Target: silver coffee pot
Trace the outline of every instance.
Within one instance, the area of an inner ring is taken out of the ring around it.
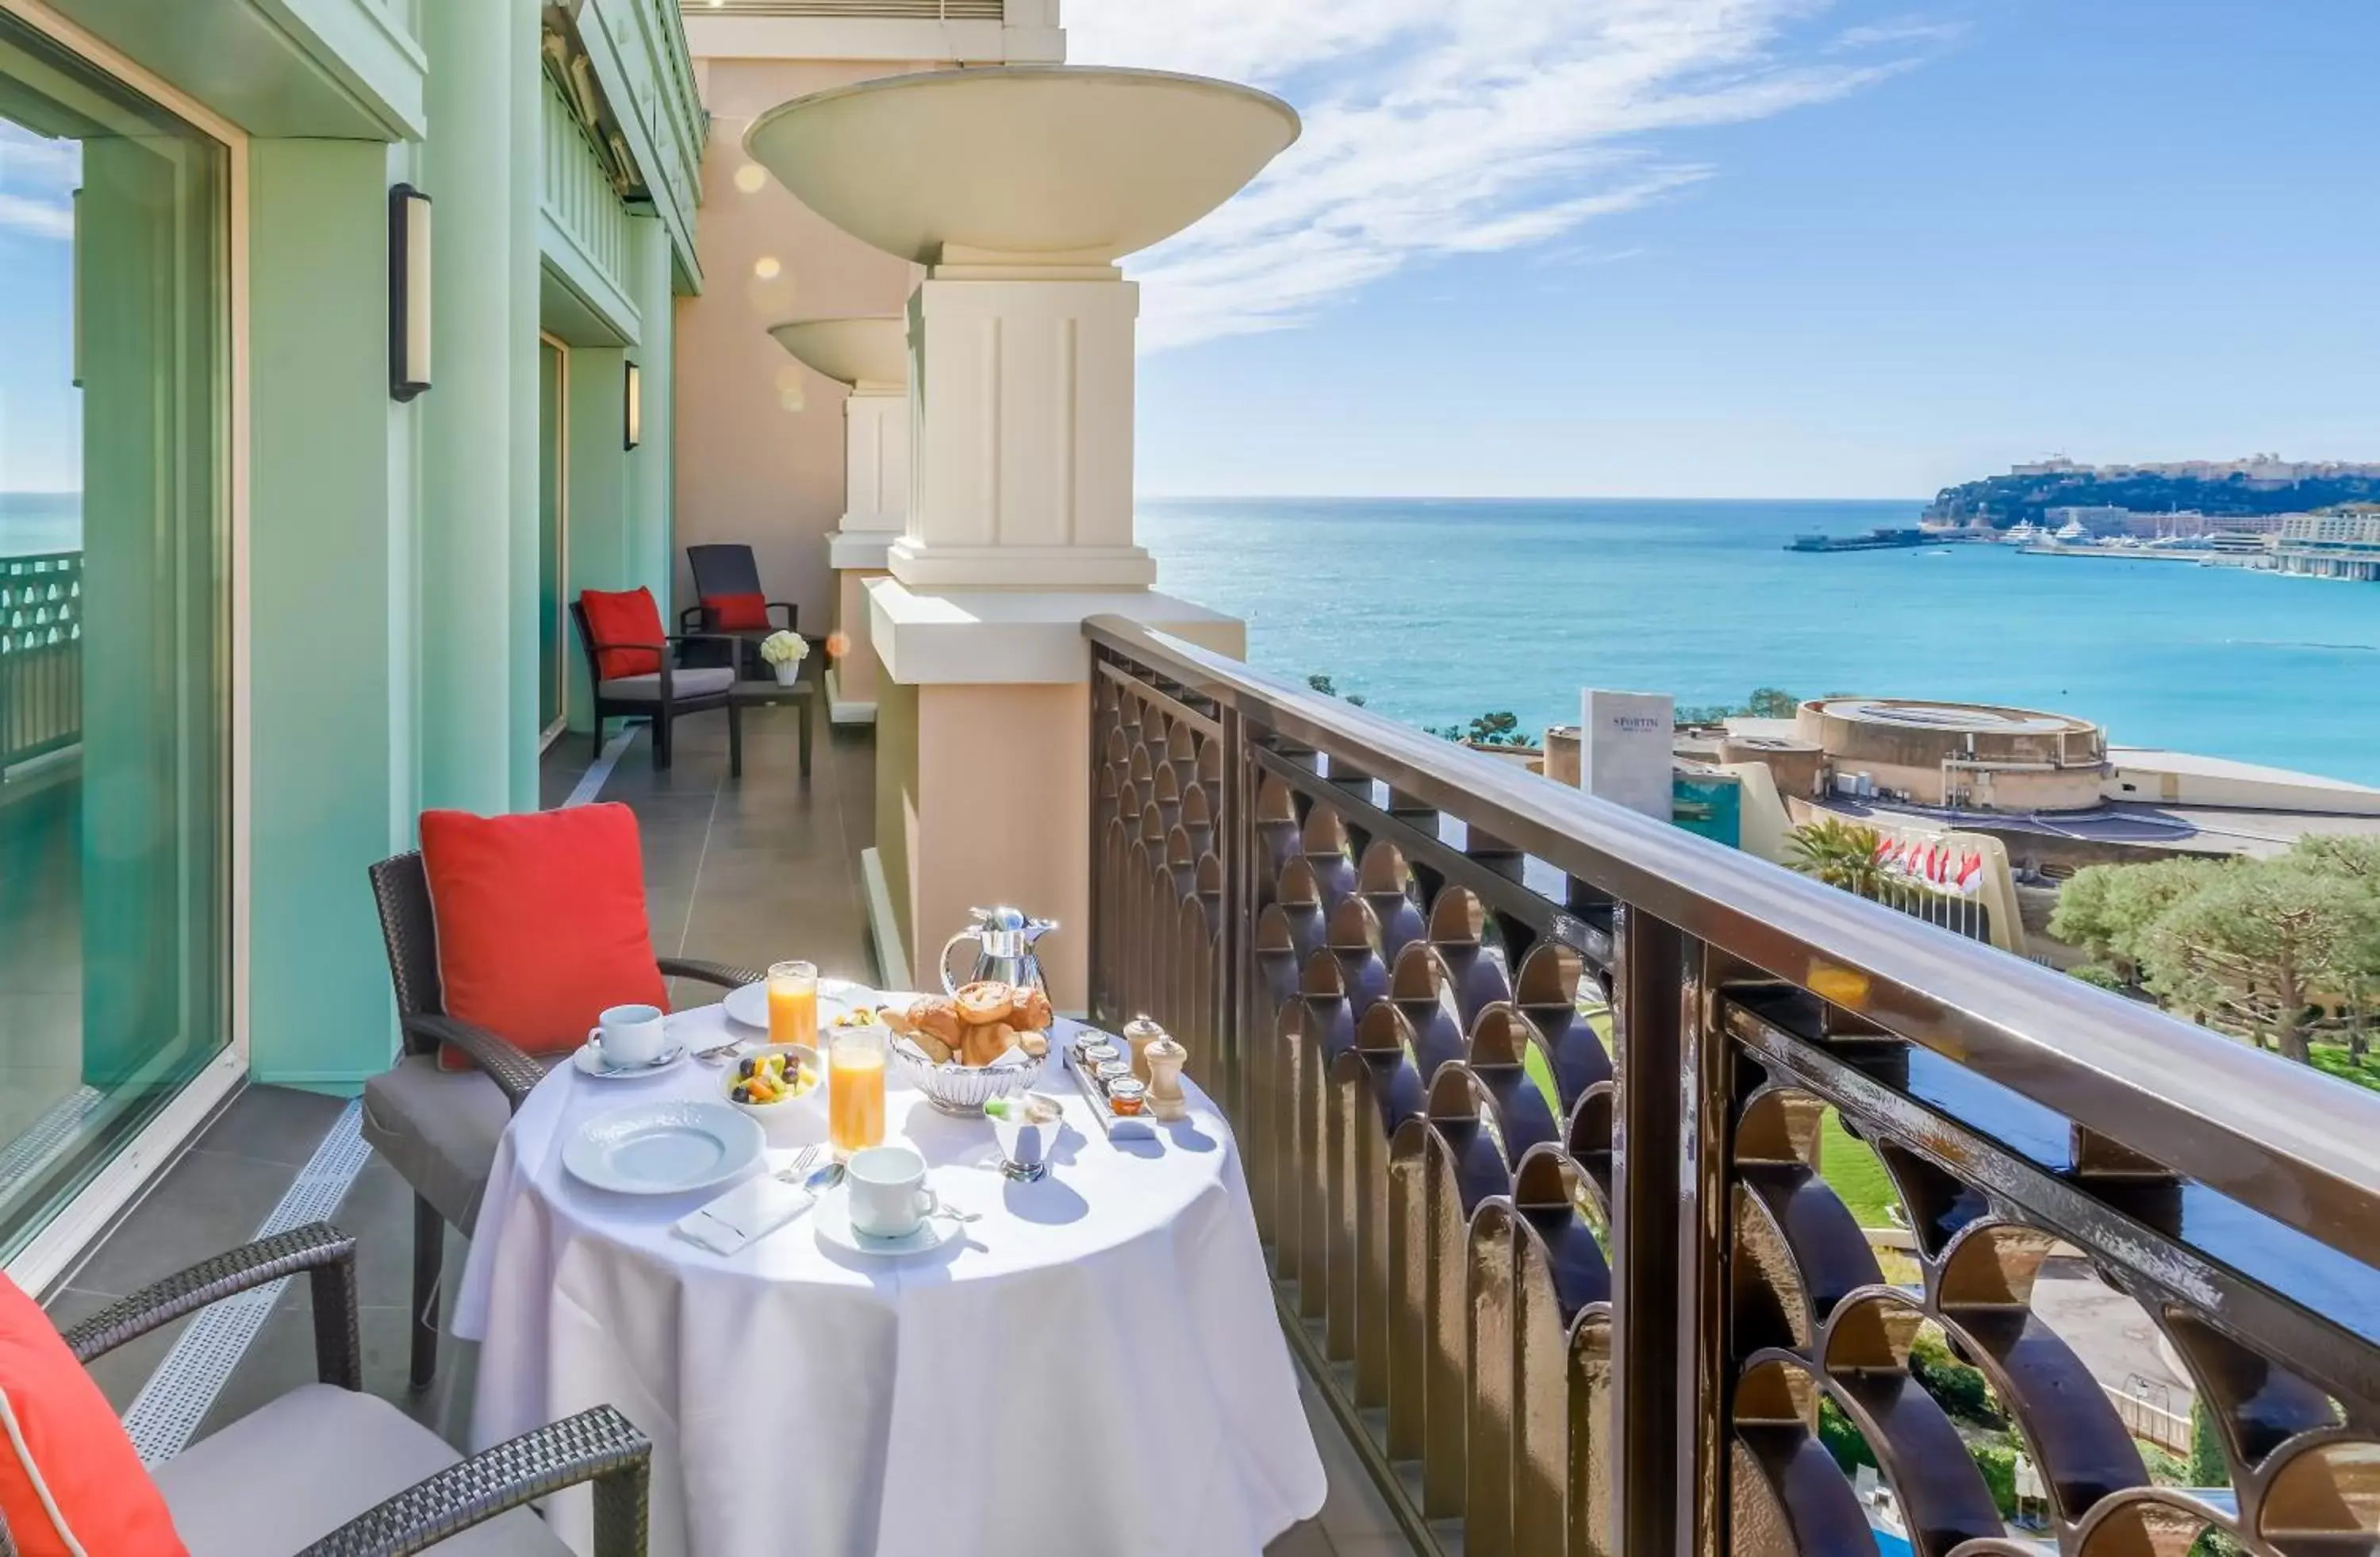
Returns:
[[[974,908],[977,922],[953,936],[941,951],[941,973],[947,992],[954,993],[963,983],[990,980],[1048,991],[1033,947],[1041,935],[1059,927],[1056,921],[1031,918],[1016,907],[1000,906],[989,909]],[[978,943],[978,954],[972,973],[965,979],[954,979],[950,968],[951,954],[968,940]]]

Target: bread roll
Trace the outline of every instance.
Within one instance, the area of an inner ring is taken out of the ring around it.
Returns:
[[[1024,987],[1017,990],[1014,1008],[1009,1019],[1018,1028],[1038,1031],[1047,1031],[1053,1019],[1053,1013],[1048,995],[1038,988]]]
[[[986,980],[968,984],[957,990],[955,1000],[959,1015],[971,1027],[1004,1021],[1012,1013],[1015,1001],[1015,991],[1011,985],[996,981]]]
[[[973,1026],[968,1028],[963,1052],[965,1064],[978,1067],[990,1065],[1006,1052],[1014,1040],[1014,1029],[1004,1021]]]

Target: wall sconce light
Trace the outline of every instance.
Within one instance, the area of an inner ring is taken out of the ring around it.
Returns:
[[[639,446],[642,432],[641,371],[638,363],[630,361],[625,364],[624,390],[624,430],[625,449],[634,450]]]
[[[431,200],[410,185],[399,183],[392,189],[390,200],[390,364],[392,398],[407,403],[431,387]]]

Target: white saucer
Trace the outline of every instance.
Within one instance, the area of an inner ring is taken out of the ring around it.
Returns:
[[[684,1060],[688,1052],[686,1043],[676,1041],[657,1060],[647,1065],[624,1067],[611,1065],[601,1057],[600,1039],[585,1043],[574,1055],[574,1064],[581,1073],[595,1078],[606,1080],[647,1077],[667,1072]]]
[[[847,1189],[840,1183],[820,1198],[811,1213],[819,1238],[846,1250],[870,1256],[897,1257],[926,1253],[964,1235],[965,1226],[943,1218],[927,1217],[912,1234],[893,1240],[861,1233],[852,1226],[849,1216]]]

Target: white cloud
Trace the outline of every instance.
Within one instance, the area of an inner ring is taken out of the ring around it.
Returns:
[[[72,141],[41,139],[5,120],[0,120],[0,232],[18,232],[46,239],[71,239],[74,222],[67,196],[79,175],[79,147]]]
[[[73,233],[73,218],[70,206],[0,192],[0,232],[14,231],[46,239],[71,239]]]
[[[1418,260],[1539,244],[1711,176],[1710,165],[1661,152],[1660,132],[1754,120],[1842,96],[1908,67],[1944,33],[1915,19],[1807,37],[1829,0],[1066,0],[1070,56],[1078,63],[1146,66],[1240,79],[1287,96],[1305,116],[1305,135],[1243,195],[1188,233],[1133,262],[1132,272],[1147,283],[1142,337],[1148,348],[1296,325],[1327,305]]]

